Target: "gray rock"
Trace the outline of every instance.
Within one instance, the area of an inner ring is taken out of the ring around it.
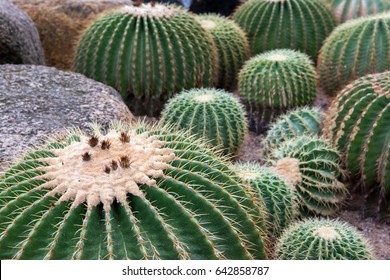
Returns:
[[[44,53],[39,36],[38,32],[33,22],[27,14],[13,4],[8,0],[0,0],[0,64],[10,63],[15,64],[31,64],[44,65]]]
[[[64,130],[73,127],[87,128],[91,122],[96,121],[106,124],[112,120],[130,120],[134,117],[123,102],[120,94],[110,87],[90,79],[80,74],[60,71],[56,69],[43,66],[23,65],[0,65],[0,167],[20,153],[25,148],[41,142],[50,133]]]

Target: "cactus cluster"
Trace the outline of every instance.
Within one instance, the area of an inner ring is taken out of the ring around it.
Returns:
[[[324,40],[337,24],[335,16],[329,7],[321,1],[313,0],[249,0],[237,9],[233,16],[233,18],[243,29],[247,34],[250,44],[254,53],[258,54],[268,50],[284,48],[294,49],[305,53],[315,60]]]
[[[89,136],[79,130],[64,136],[54,138],[41,148],[29,152],[20,162],[13,165],[0,177],[0,259],[265,259],[267,255],[263,237],[264,219],[259,206],[261,202],[228,166],[209,149],[204,148],[196,139],[185,134],[176,134],[161,128],[152,128],[142,124],[133,124],[129,127],[122,124],[115,124],[105,134],[98,128]]]
[[[264,141],[265,151],[267,152],[271,151],[281,144],[295,137],[305,135],[309,135],[318,136],[320,133],[323,116],[319,109],[315,108],[303,107],[304,108],[299,108],[289,112],[279,117],[271,126]]]
[[[344,184],[338,180],[343,173],[341,166],[341,159],[337,150],[323,140],[317,137],[300,136],[283,143],[270,153],[267,164],[273,167],[279,176],[294,187],[298,202],[300,214],[304,216],[313,214],[326,216],[335,214],[338,211],[346,197],[347,190]]]
[[[206,15],[202,15],[197,17],[202,26],[209,31],[212,36],[218,52],[219,70],[218,80],[216,84],[217,87],[229,90],[235,86],[237,81],[237,74],[240,69],[249,56],[249,45],[245,34],[235,22],[231,20],[215,14],[210,14]]]
[[[217,76],[217,53],[211,36],[200,24],[195,17],[179,6],[150,3],[137,6],[126,6],[114,12],[99,18],[85,31],[78,44],[75,61],[75,70],[87,76],[111,86],[118,90],[134,114],[138,115],[145,114],[156,116],[161,109],[163,103],[169,99],[174,93],[183,89],[206,86],[212,86]]]
[[[290,226],[283,234],[276,246],[276,258],[283,260],[372,260],[374,257],[371,247],[365,237],[357,231],[357,229],[346,223],[337,220],[333,220],[316,218],[298,222]]]
[[[213,146],[218,146],[224,154],[236,155],[243,143],[247,132],[247,123],[244,109],[238,99],[231,94],[223,90],[208,88],[195,89],[184,91],[173,98],[166,105],[162,113],[160,121],[165,125],[169,125],[176,129],[186,130],[195,135],[201,136]]]
[[[326,0],[331,6],[335,14],[338,21],[342,23],[355,18],[367,16],[376,14],[381,13],[390,9],[390,0]]]
[[[247,61],[239,74],[238,84],[240,94],[255,112],[257,110],[261,111],[258,122],[265,123],[281,112],[292,107],[307,105],[315,99],[316,93],[316,73],[312,63],[308,56],[297,51],[285,49],[273,50],[256,56]]]
[[[257,192],[259,197],[263,200],[268,224],[267,224],[270,235],[274,238],[280,236],[282,232],[288,225],[294,221],[297,216],[297,206],[293,189],[281,179],[277,175],[272,169],[253,163],[237,163],[232,167],[239,177],[248,182],[253,189]]]
[[[382,72],[390,69],[390,13],[383,14],[352,20],[345,23],[336,28],[326,40],[320,52],[318,60],[318,72],[321,85],[329,96],[333,94],[351,81],[368,74]]]
[[[357,80],[350,84],[340,92],[334,100],[331,106],[327,117],[324,123],[324,136],[330,141],[334,143],[343,154],[346,166],[353,180],[360,181],[369,193],[379,188],[380,197],[390,196],[390,82],[390,72],[384,72],[384,73],[368,75]]]

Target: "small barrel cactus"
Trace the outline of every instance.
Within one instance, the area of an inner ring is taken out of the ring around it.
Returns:
[[[381,13],[390,9],[390,0],[326,0],[332,7],[338,21],[342,23],[349,20],[357,18],[376,14]]]
[[[0,259],[263,259],[267,257],[263,240],[264,218],[260,208],[261,203],[246,184],[233,173],[223,159],[216,156],[212,150],[204,148],[195,138],[142,124],[132,124],[128,127],[122,124],[117,124],[103,134],[97,127],[90,137],[78,130],[64,136],[57,136],[42,148],[31,151],[18,163],[11,166],[0,178]]]
[[[242,145],[247,133],[247,123],[244,109],[239,100],[229,93],[224,91],[210,88],[205,88],[201,89],[194,89],[182,92],[169,101],[162,113],[161,122],[177,129],[190,131],[192,134],[200,136],[208,140],[210,145],[219,146],[224,154],[236,155]]]
[[[298,222],[290,226],[283,234],[276,246],[276,258],[283,260],[372,260],[374,257],[371,246],[363,235],[358,232],[356,228],[346,223],[336,220],[332,220],[321,218],[317,218]]]
[[[383,14],[352,20],[345,23],[336,28],[326,40],[320,52],[318,60],[318,71],[320,84],[328,95],[332,95],[346,85],[351,81],[368,74],[382,72],[390,69],[390,13]]]
[[[338,151],[323,140],[313,136],[299,136],[288,141],[282,144],[270,153],[267,164],[273,167],[277,174],[288,183],[294,186],[301,216],[305,216],[313,214],[326,216],[335,214],[338,211],[346,197],[347,190],[344,184],[339,181],[339,178],[344,172],[341,167],[341,159]]]
[[[335,16],[329,7],[321,1],[315,0],[249,0],[237,9],[233,18],[243,29],[247,33],[252,50],[256,54],[269,50],[285,48],[294,49],[305,53],[315,60],[324,40],[337,24]]]
[[[237,175],[249,183],[259,196],[264,202],[266,215],[268,224],[267,224],[271,238],[279,237],[284,229],[291,223],[293,222],[297,215],[297,206],[293,189],[281,179],[278,176],[272,169],[253,163],[238,163],[232,166],[233,170],[237,173]]]
[[[75,62],[75,70],[89,77],[114,87],[119,91],[127,104],[135,115],[146,114],[156,116],[162,108],[163,103],[169,99],[174,93],[186,88],[212,86],[217,76],[217,53],[211,35],[202,27],[195,17],[179,6],[150,3],[137,6],[126,6],[114,12],[99,18],[86,30],[78,43]]]
[[[314,108],[302,107],[289,112],[286,114],[279,117],[271,126],[264,141],[265,149],[266,152],[271,151],[281,144],[287,141],[292,138],[299,136],[306,135],[313,135],[318,136],[320,133],[323,115],[318,108]]]
[[[324,122],[324,136],[336,145],[344,157],[347,169],[349,171],[352,178],[359,182],[370,192],[376,189],[379,190],[380,197],[388,196],[390,199],[390,88],[390,72],[384,72],[384,73],[368,75],[357,80],[350,84],[340,92],[334,100],[329,110],[329,112]]]
[[[239,74],[238,82],[240,94],[254,111],[260,110],[261,112],[258,118],[257,122],[262,123],[266,123],[271,120],[274,116],[287,109],[293,107],[307,105],[315,99],[316,95],[316,72],[312,62],[307,55],[301,53],[293,50],[283,49],[270,51],[256,56],[247,61]]]
[[[249,45],[245,34],[237,24],[233,21],[218,15],[209,14],[207,15],[198,16],[199,21],[204,28],[209,31],[212,36],[218,52],[219,62],[219,78],[216,84],[217,87],[224,88],[228,90],[232,88],[236,85],[237,74],[240,69],[249,56]]]

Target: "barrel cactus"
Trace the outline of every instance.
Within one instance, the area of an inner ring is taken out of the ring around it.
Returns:
[[[243,143],[247,132],[247,123],[244,109],[238,99],[226,91],[209,88],[195,89],[184,91],[171,99],[162,112],[161,123],[169,125],[176,129],[189,130],[192,134],[201,136],[208,140],[211,145],[220,147],[224,154],[236,155]]]
[[[247,33],[253,52],[257,54],[268,50],[284,48],[288,48],[298,50],[307,54],[315,61],[324,40],[337,24],[335,16],[329,7],[321,1],[315,0],[249,0],[237,9],[233,18],[243,29]]]
[[[370,245],[364,236],[358,232],[356,228],[346,223],[337,220],[333,220],[316,218],[298,222],[290,226],[283,234],[277,244],[276,255],[276,259],[287,260],[371,260],[375,258]]]
[[[0,259],[6,259],[225,259],[263,259],[267,257],[263,239],[264,219],[259,206],[261,202],[251,191],[212,150],[204,148],[196,139],[159,128],[137,123],[126,126],[120,123],[114,125],[105,133],[96,128],[90,136],[77,130],[65,135],[56,136],[40,149],[33,150],[17,163],[12,166],[0,177]]]
[[[324,123],[324,136],[335,144],[343,155],[347,169],[350,173],[352,179],[361,183],[369,193],[375,190],[380,194],[381,199],[386,196],[390,198],[390,84],[390,71],[378,74],[372,74],[361,78],[350,84],[340,92],[334,100]]]
[[[390,9],[390,0],[326,0],[331,6],[339,22],[343,23],[343,22],[360,17],[368,16],[369,15],[374,15],[386,11]]]
[[[281,179],[278,176],[273,170],[255,163],[237,163],[232,167],[239,177],[240,177],[249,183],[253,189],[257,192],[259,196],[264,202],[269,231],[271,238],[279,237],[284,229],[291,223],[293,222],[297,215],[297,206],[293,189]]]
[[[256,121],[260,123],[266,123],[274,118],[274,116],[292,107],[307,105],[315,99],[316,95],[316,72],[312,62],[307,55],[301,53],[293,50],[283,49],[270,51],[256,56],[246,62],[239,74],[238,82],[240,95],[244,98],[249,105],[252,111],[260,111],[261,113]]]
[[[323,115],[318,108],[302,107],[289,112],[279,117],[271,126],[264,141],[265,149],[267,151],[271,151],[281,144],[287,141],[292,138],[299,136],[306,135],[314,135],[318,136],[320,133],[321,124],[323,119]]]
[[[228,90],[232,88],[236,85],[236,80],[237,74],[240,69],[249,56],[249,45],[245,34],[237,24],[233,21],[218,15],[211,14],[198,16],[199,21],[204,28],[209,31],[213,38],[218,52],[219,62],[219,78],[216,84],[217,87],[224,88]]]
[[[318,68],[319,80],[321,85],[327,94],[331,95],[345,86],[351,81],[368,74],[383,72],[390,69],[390,13],[383,14],[352,20],[345,23],[336,28],[326,40],[320,52],[318,60]]]
[[[146,114],[150,116],[158,114],[164,102],[168,100],[172,94],[186,88],[190,88],[213,85],[214,81],[217,77],[217,55],[211,35],[202,27],[195,17],[179,6],[150,3],[133,6],[127,6],[97,19],[83,34],[77,46],[75,62],[75,70],[89,77],[114,87],[121,93],[126,103],[136,115]]]
[[[272,166],[279,176],[294,187],[298,202],[300,214],[304,216],[315,214],[326,216],[335,214],[338,211],[346,197],[347,191],[345,185],[338,180],[345,173],[341,167],[341,159],[338,151],[322,139],[312,136],[299,136],[288,141],[282,144],[270,153],[268,160],[268,165]]]

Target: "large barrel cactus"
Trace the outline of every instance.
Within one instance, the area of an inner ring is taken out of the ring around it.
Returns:
[[[309,219],[305,221],[298,222],[290,226],[283,234],[276,246],[276,258],[283,260],[370,260],[375,259],[372,248],[365,237],[354,227],[346,223],[336,220],[322,219],[317,218],[315,219]]]
[[[162,113],[161,122],[177,129],[190,131],[191,134],[200,136],[209,141],[210,145],[219,147],[224,154],[236,155],[240,149],[247,133],[247,123],[243,106],[238,99],[231,94],[222,90],[218,90],[210,88],[205,88],[201,89],[194,89],[182,92],[169,101]]]
[[[386,196],[390,198],[390,82],[390,71],[378,74],[372,74],[361,78],[350,84],[340,92],[332,103],[325,121],[324,130],[324,136],[335,144],[343,155],[347,169],[350,172],[351,178],[359,182],[370,192],[375,190],[379,191],[381,199]]]
[[[337,24],[335,16],[329,7],[321,1],[315,0],[249,0],[237,9],[233,18],[244,30],[247,33],[253,52],[257,54],[269,50],[283,48],[288,48],[298,50],[307,54],[315,61],[324,40]]]
[[[377,14],[386,11],[390,9],[390,0],[326,0],[331,6],[338,20],[342,23],[346,21],[360,17]]]
[[[135,115],[145,114],[156,116],[161,109],[163,103],[170,98],[172,94],[186,88],[212,86],[217,76],[217,54],[211,36],[190,13],[178,6],[151,3],[138,6],[127,6],[96,20],[84,33],[79,42],[76,53],[75,70],[87,76],[116,88],[122,95],[127,104]]]
[[[218,15],[211,14],[198,16],[199,21],[205,29],[209,31],[212,36],[218,51],[219,65],[219,78],[216,84],[217,87],[224,88],[228,90],[232,88],[236,85],[238,71],[239,71],[249,55],[249,45],[245,34],[237,24],[233,21]]]
[[[322,48],[318,60],[318,67],[319,81],[327,94],[331,95],[340,90],[351,81],[363,76],[367,74],[383,72],[390,69],[390,13],[387,13],[379,15],[356,19],[347,22],[337,27],[327,39]]]
[[[117,123],[104,134],[98,128],[89,136],[77,130],[67,135],[58,135],[41,148],[31,151],[21,160],[9,168],[0,178],[0,259],[263,259],[267,257],[263,239],[264,220],[260,208],[261,203],[251,191],[212,150],[204,148],[196,139],[159,128],[152,128],[142,124],[133,124],[129,127]]]

